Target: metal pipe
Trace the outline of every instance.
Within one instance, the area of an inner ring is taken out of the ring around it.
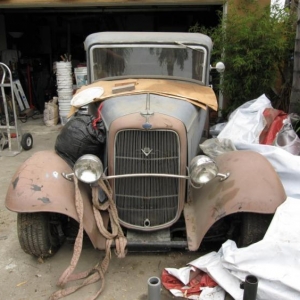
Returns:
[[[161,281],[159,277],[150,277],[148,280],[148,300],[159,300],[161,299],[160,294],[161,296]]]
[[[257,291],[258,285],[258,278],[252,275],[248,275],[245,279],[245,282],[241,284],[241,288],[245,290],[244,291],[243,300],[256,300]]]

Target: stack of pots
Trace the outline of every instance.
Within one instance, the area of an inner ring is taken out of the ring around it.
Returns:
[[[58,99],[59,113],[61,124],[64,125],[68,121],[67,117],[71,108],[71,100],[73,96],[73,85],[72,70],[72,66],[70,61],[59,61],[61,62],[56,62],[56,73],[57,87]]]

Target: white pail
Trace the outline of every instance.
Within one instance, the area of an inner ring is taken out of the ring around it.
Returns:
[[[70,107],[67,108],[59,106],[59,114],[60,120],[62,125],[65,125],[67,123],[68,119],[67,117],[69,113],[70,109]]]
[[[77,88],[81,88],[80,87],[87,84],[87,67],[78,67],[80,68],[75,68],[74,71],[77,87]]]

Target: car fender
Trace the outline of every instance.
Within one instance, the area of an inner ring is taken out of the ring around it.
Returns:
[[[239,212],[274,213],[277,207],[286,200],[286,196],[283,185],[273,167],[265,157],[258,153],[251,151],[232,151],[218,156],[215,160],[218,166],[220,174],[230,172],[230,176],[222,182],[218,176],[198,190],[190,185],[188,194],[188,198],[184,208],[184,214],[186,225],[188,244],[189,250],[194,251],[198,249],[203,238],[211,226],[218,220],[227,215]]]
[[[64,214],[74,219],[78,222],[79,221],[75,205],[75,186],[74,182],[68,180],[63,177],[61,173],[73,173],[71,167],[59,156],[55,152],[55,150],[37,152],[24,162],[15,173],[9,186],[6,196],[5,204],[8,209],[15,212],[20,213],[49,212]],[[84,207],[83,224],[85,230],[95,248],[101,249],[105,249],[105,239],[99,231],[93,216],[93,211],[91,201],[91,190],[89,186],[83,183],[79,182],[79,188],[81,192]],[[103,215],[104,224],[108,224],[108,216],[105,212]]]

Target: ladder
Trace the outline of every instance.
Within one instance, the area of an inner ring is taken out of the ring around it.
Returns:
[[[17,100],[20,111],[21,112],[22,112],[30,108],[30,107],[23,89],[21,84],[19,80],[18,79],[13,81],[13,88],[16,99]]]

